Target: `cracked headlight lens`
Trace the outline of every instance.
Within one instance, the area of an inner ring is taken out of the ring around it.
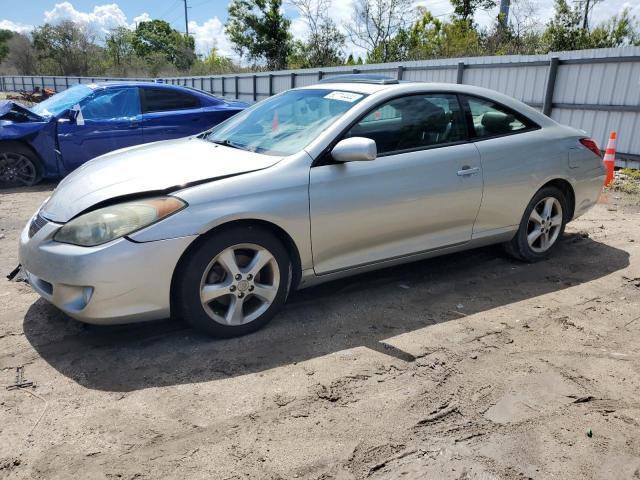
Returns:
[[[54,236],[55,241],[82,246],[97,246],[129,234],[148,226],[186,207],[187,203],[178,198],[170,196],[162,196],[125,202],[109,206],[92,211],[78,217],[65,224]]]

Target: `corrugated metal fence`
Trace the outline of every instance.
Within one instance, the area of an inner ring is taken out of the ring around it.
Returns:
[[[225,97],[253,101],[257,101],[290,88],[313,84],[324,77],[348,73],[369,72],[415,81],[461,83],[487,87],[517,98],[539,109],[559,122],[583,129],[605,146],[610,130],[618,131],[618,157],[629,161],[620,163],[640,166],[640,46],[550,53],[545,55],[480,57],[365,65],[354,67],[331,67],[319,69],[293,70],[247,74],[166,78],[158,79],[167,83],[185,85]],[[36,86],[53,88],[58,92],[73,84],[122,79],[111,78],[20,76],[3,76],[0,85],[4,91],[29,90]]]

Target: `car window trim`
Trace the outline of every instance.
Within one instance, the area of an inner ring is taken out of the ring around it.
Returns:
[[[139,87],[142,91],[140,95],[141,105],[141,110],[142,114],[149,114],[167,112],[189,110],[193,110],[197,109],[202,108],[202,101],[197,95],[193,95],[189,92],[184,92],[180,90],[174,89],[151,86],[142,86],[144,87]],[[178,92],[182,94],[187,95],[195,99],[198,105],[191,107],[175,108],[171,109],[163,110],[146,111],[147,107],[147,99],[146,94],[148,90],[156,90],[163,91]]]
[[[397,99],[406,97],[443,94],[454,95],[457,99],[458,105],[461,109],[464,117],[464,113],[459,92],[447,90],[426,90],[428,91],[414,92],[409,94],[405,93],[398,94],[381,100],[372,106],[369,110],[352,122],[340,132],[332,142],[316,157],[312,163],[311,168],[328,165],[337,164],[331,157],[331,151],[336,144],[343,139],[345,134],[359,122],[382,105]],[[394,155],[398,152],[404,153],[429,149],[440,148],[471,142],[469,128],[464,121],[465,129],[466,139],[455,142],[450,142],[446,144],[440,144],[399,151],[389,152],[385,154],[378,155],[377,159],[386,156]]]
[[[532,120],[527,116],[493,99],[473,94],[459,93],[459,100],[462,104],[464,114],[467,126],[469,142],[477,142],[499,138],[535,131],[541,129],[541,126]],[[471,109],[468,100],[470,98],[475,98],[492,103],[505,111],[504,113],[513,114],[516,119],[527,126],[523,129],[503,133],[484,137],[479,137],[475,136],[475,129]]]

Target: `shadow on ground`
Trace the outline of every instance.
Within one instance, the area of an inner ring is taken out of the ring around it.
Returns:
[[[145,388],[215,380],[257,372],[359,346],[365,346],[405,360],[412,360],[412,355],[384,344],[384,340],[400,334],[460,318],[456,310],[471,314],[529,299],[591,281],[628,266],[629,253],[575,234],[565,236],[552,259],[536,264],[525,264],[511,261],[495,246],[386,269],[333,282],[298,292],[291,297],[284,311],[259,332],[238,339],[218,340],[203,337],[180,322],[165,321],[126,326],[108,327],[87,326],[71,320],[43,300],[39,300],[30,307],[24,319],[24,329],[27,339],[40,355],[59,372],[88,388],[110,391],[131,391]]]

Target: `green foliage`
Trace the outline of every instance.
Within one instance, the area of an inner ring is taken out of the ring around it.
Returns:
[[[131,44],[137,56],[144,59],[149,59],[153,64],[157,64],[157,54],[163,55],[165,59],[179,70],[186,70],[195,62],[195,44],[193,38],[182,34],[173,28],[166,22],[162,20],[153,20],[139,23],[131,40]]]
[[[453,13],[455,18],[464,21],[471,24],[477,9],[483,9],[487,10],[496,6],[496,0],[449,0],[454,9]]]
[[[419,17],[407,30],[403,29],[385,46],[387,58],[391,61],[401,61],[460,56],[467,56],[479,54],[481,50],[480,35],[476,29],[466,21],[461,19],[454,19],[450,22],[442,21],[435,17],[426,8],[418,7]],[[369,54],[367,60],[372,63],[382,61],[381,47]]]
[[[292,48],[291,36],[289,32],[290,22],[282,13],[282,0],[232,0],[228,8],[229,16],[224,28],[239,56],[247,58],[256,65],[263,65],[268,69],[273,70],[284,69],[287,65],[287,59]]]
[[[238,69],[229,58],[219,55],[215,48],[210,51],[208,56],[203,59],[198,58],[192,67],[190,73],[197,75],[220,74],[230,73],[235,71]]]
[[[13,36],[13,32],[6,30],[0,30],[0,62],[4,61],[8,55],[9,51],[9,47],[8,42]]]
[[[630,15],[630,11],[626,8],[619,16],[615,15],[605,22],[591,30],[583,28],[583,12],[577,7],[571,7],[566,0],[556,0],[554,17],[548,25],[541,38],[544,50],[549,51],[574,50],[579,49],[617,47],[627,45],[640,45],[640,31],[636,19]]]
[[[129,64],[135,55],[135,51],[133,47],[134,32],[125,27],[118,27],[111,32],[107,37],[105,42],[106,48],[106,55],[113,65],[117,67],[123,66]]]
[[[45,24],[32,32],[33,43],[39,62],[41,73],[60,75],[88,75],[90,71],[100,70],[100,61],[99,48],[95,43],[94,39],[79,25],[70,21],[66,21],[57,25]]]

